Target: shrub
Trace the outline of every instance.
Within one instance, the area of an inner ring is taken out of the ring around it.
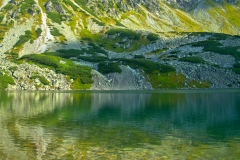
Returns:
[[[63,36],[59,31],[57,28],[53,27],[50,31],[53,36]]]
[[[78,56],[77,58],[85,61],[94,62],[99,62],[108,60],[108,58],[107,57],[99,56]]]
[[[56,23],[61,24],[61,17],[58,13],[52,12],[47,12],[47,15],[50,20],[51,18],[51,21]]]
[[[137,59],[145,59],[145,56],[143,55],[134,55],[134,58]]]
[[[133,40],[139,40],[141,36],[141,34],[131,30],[127,29],[111,29],[107,31],[106,34],[111,35],[120,34],[121,37],[126,37]]]
[[[212,52],[225,55],[231,55],[235,57],[236,59],[240,60],[240,52],[239,52],[237,47],[218,47],[221,45],[220,42],[213,40],[205,40],[207,41],[203,41],[192,43],[192,46],[202,46],[204,47],[204,51],[208,52]]]
[[[41,33],[42,33],[42,29],[41,28],[37,28],[36,32],[35,30],[37,37],[37,38],[40,37]]]
[[[6,89],[8,86],[8,84],[15,85],[15,83],[12,77],[11,77],[6,74],[3,75],[0,71],[0,89]]]
[[[147,39],[150,41],[155,41],[159,39],[159,36],[156,34],[151,33],[147,35]]]
[[[39,76],[38,75],[30,77],[30,79],[39,79],[40,82],[44,85],[49,85],[49,81],[47,81],[45,77]]]
[[[26,55],[21,58],[21,60],[24,60],[36,63],[50,68],[55,70],[58,74],[59,73],[70,76],[70,78],[74,79],[75,80],[80,79],[80,81],[84,84],[85,82],[89,83],[93,83],[92,80],[91,68],[86,66],[82,66],[74,64],[72,61],[65,59],[59,57],[46,55],[42,54],[34,54],[30,55]],[[63,64],[59,62],[61,61],[65,61],[66,63]]]
[[[19,38],[19,39],[13,47],[21,46],[23,44],[30,40],[32,37],[31,31],[27,30],[26,32],[25,30],[25,35],[21,35]]]
[[[202,58],[198,57],[182,57],[184,58],[180,58],[179,61],[181,61],[193,63],[205,63],[205,62]]]
[[[115,72],[120,73],[122,72],[121,68],[120,68],[118,63],[106,62],[100,62],[98,65],[98,71],[102,73],[103,74],[107,74]]]
[[[120,62],[121,60],[123,64],[128,65],[132,68],[136,69],[140,68],[138,69],[143,69],[145,72],[149,74],[149,73],[153,73],[155,71],[160,71],[162,73],[174,72],[175,70],[176,69],[172,67],[167,65],[161,64],[154,62],[142,59],[120,59]]]

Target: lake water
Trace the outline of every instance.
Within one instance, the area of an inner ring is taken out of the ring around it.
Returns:
[[[236,160],[240,158],[240,90],[196,90],[190,91],[186,90],[172,91],[158,91],[99,91],[47,92],[32,92],[28,91],[22,92],[18,91],[14,92],[0,91],[0,159],[22,160],[35,159],[128,159],[205,159],[223,159]]]

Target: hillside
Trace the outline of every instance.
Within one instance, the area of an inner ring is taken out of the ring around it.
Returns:
[[[2,0],[0,4],[0,63],[0,88],[11,90],[59,90],[82,89],[104,90],[127,89],[171,89],[194,88],[240,88],[240,22],[238,18],[240,14],[240,2],[236,0],[183,0],[179,1],[171,0],[123,0],[35,0]]]

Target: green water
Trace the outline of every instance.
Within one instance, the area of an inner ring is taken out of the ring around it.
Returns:
[[[0,159],[20,160],[45,159],[131,159],[223,159],[236,160],[240,158],[240,90],[202,90],[190,91],[184,90],[182,91],[164,91],[160,92],[152,91],[125,91],[85,92],[81,91],[65,92],[10,92],[0,91]]]

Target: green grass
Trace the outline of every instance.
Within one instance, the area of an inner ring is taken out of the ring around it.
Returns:
[[[65,36],[62,34],[61,34],[57,28],[53,27],[50,31],[53,36],[59,36],[57,37],[61,36]]]
[[[28,41],[32,39],[33,35],[32,35],[31,31],[27,30],[26,32],[25,30],[25,34],[20,36],[19,39],[13,47],[17,47],[20,46]]]
[[[74,89],[85,89],[90,86],[91,86],[91,83],[93,83],[92,79],[91,68],[86,66],[82,66],[74,64],[71,60],[64,59],[59,57],[41,54],[35,54],[31,55],[25,55],[20,59],[28,62],[32,62],[44,66],[42,67],[47,67],[54,70],[58,73],[64,74],[70,76],[68,77],[74,80],[75,87],[77,86],[78,88],[71,88]],[[60,61],[64,61],[66,63],[60,63]]]
[[[0,15],[0,24],[3,20],[4,18],[4,15]]]
[[[42,29],[41,28],[37,28],[35,32],[37,36],[37,38],[40,37],[41,33],[42,33]]]
[[[127,29],[111,29],[107,31],[106,34],[111,35],[119,35],[119,36],[124,38],[125,37],[131,40],[139,40],[141,36],[141,34],[131,30]]]
[[[6,74],[2,75],[4,74],[1,72],[0,73],[0,89],[6,89],[8,86],[8,84],[15,85],[15,83],[13,79],[13,78]]]
[[[21,4],[20,11],[21,15],[24,15],[29,12],[27,11],[30,9],[31,5],[35,4],[34,3],[34,1],[30,0],[26,0]]]
[[[93,10],[87,7],[86,2],[85,0],[75,0],[76,3],[80,6],[86,11],[93,16],[97,18],[99,17],[94,13],[94,11]]]
[[[192,88],[210,88],[211,84],[211,83],[203,81],[201,81],[201,84],[199,81],[193,80],[189,82],[188,85]]]
[[[102,35],[104,34],[92,34],[88,32],[90,31],[84,30],[81,33],[82,40],[92,43],[99,44],[96,46],[99,46],[105,49],[106,50],[112,51],[120,53],[124,52],[128,52],[135,51],[141,48],[142,45],[147,45],[151,43],[146,37],[147,36],[143,36],[142,34],[132,30],[126,29],[109,29],[105,34],[105,36]]]
[[[204,47],[204,51],[208,52],[212,52],[225,55],[230,55],[234,56],[237,60],[240,60],[240,53],[238,50],[237,52],[238,48],[239,47],[219,47],[221,46],[220,42],[219,42],[215,40],[205,40],[207,41],[202,41],[194,43],[192,43],[192,46],[196,47],[198,46],[202,46]]]
[[[159,39],[159,36],[157,34],[151,33],[147,35],[147,39],[150,41],[155,41]]]
[[[41,76],[36,75],[29,78],[32,79],[39,79],[40,82],[44,85],[49,85],[49,81],[46,80],[46,78]]]
[[[78,56],[77,58],[85,61],[94,62],[100,62],[108,60],[108,58],[107,57],[99,56]]]
[[[117,60],[123,63],[121,64],[128,65],[132,68],[135,69],[142,69],[145,73],[150,74],[154,72],[155,71],[160,71],[158,72],[163,73],[174,72],[175,70],[176,69],[172,67],[167,65],[161,64],[154,62],[142,59],[119,59]]]
[[[4,6],[2,10],[8,11],[13,9],[14,7],[12,4],[8,3],[8,4]]]
[[[187,62],[194,63],[205,63],[205,62],[202,58],[198,57],[182,57],[184,58],[180,58],[179,61]]]
[[[103,74],[107,74],[117,72],[117,73],[121,73],[122,71],[120,67],[119,68],[119,63],[111,62],[100,62],[98,65],[98,71]]]
[[[78,9],[78,8],[75,4],[68,0],[63,0],[64,3],[72,7],[73,10],[77,11]]]
[[[47,16],[50,20],[51,18],[51,21],[59,24],[60,26],[61,24],[61,17],[58,13],[52,12],[47,12]]]
[[[149,75],[150,80],[149,80],[151,84],[154,89],[159,89],[164,88],[173,89],[184,88],[185,80],[185,76],[181,74],[177,74],[174,72],[164,73],[160,73],[159,71],[155,71],[150,74]]]

